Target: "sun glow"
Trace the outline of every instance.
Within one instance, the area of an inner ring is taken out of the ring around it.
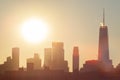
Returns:
[[[48,33],[48,27],[47,23],[46,23],[43,21],[39,19],[35,18],[31,18],[27,20],[22,24],[22,34],[25,40],[30,41],[28,42],[36,43],[37,41],[37,43],[42,41],[47,37]]]

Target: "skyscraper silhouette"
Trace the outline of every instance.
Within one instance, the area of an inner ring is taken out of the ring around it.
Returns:
[[[30,65],[30,67],[33,66],[32,68],[35,70],[40,70],[41,68],[41,59],[40,59],[38,54],[36,53],[35,53],[33,58],[29,58],[28,57],[27,62],[28,67]],[[30,63],[31,64],[29,64],[29,63]],[[32,65],[32,63],[33,63],[33,64]]]
[[[104,65],[105,70],[110,70],[112,67],[112,62],[109,57],[109,47],[108,34],[108,29],[106,25],[105,24],[105,13],[103,9],[103,23],[100,27],[99,36],[99,42],[98,55],[98,60],[102,62]]]
[[[15,47],[16,48],[12,48],[12,56],[13,66],[13,70],[18,70],[19,68],[19,48]]]
[[[64,60],[64,44],[61,42],[53,42],[52,45],[52,56],[53,54],[52,60],[57,63],[63,62]]]
[[[78,72],[79,70],[79,51],[78,47],[74,47],[73,52],[73,72]]]
[[[50,68],[51,67],[52,55],[52,48],[45,48],[44,51],[44,66]]]
[[[52,45],[52,69],[55,70],[63,70],[67,72],[68,72],[68,62],[64,60],[64,43],[62,42],[53,42]]]
[[[41,59],[40,59],[38,54],[36,52],[34,55],[34,69],[36,70],[40,70],[41,68]]]

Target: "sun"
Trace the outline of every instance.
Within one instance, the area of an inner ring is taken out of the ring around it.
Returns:
[[[37,43],[42,41],[47,37],[48,33],[48,27],[47,23],[44,22],[44,21],[37,18],[31,18],[27,20],[22,24],[22,30],[21,31],[24,38],[26,40],[33,43]]]

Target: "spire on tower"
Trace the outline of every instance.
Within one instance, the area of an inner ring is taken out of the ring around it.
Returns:
[[[105,26],[105,9],[103,7],[103,26]]]

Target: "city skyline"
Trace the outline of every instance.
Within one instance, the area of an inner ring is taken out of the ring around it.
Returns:
[[[0,65],[0,71],[2,75],[5,71],[21,71],[19,70],[25,71],[27,69],[28,73],[30,71],[48,70],[46,71],[52,70],[59,71],[70,72],[72,71],[68,68],[72,66],[68,66],[68,61],[63,58],[65,58],[64,55],[65,55],[64,44],[63,42],[52,42],[52,47],[50,48],[44,48],[44,62],[42,66],[41,59],[39,58],[39,54],[35,53],[33,58],[30,58],[26,59],[26,65],[27,65],[24,69],[23,65],[22,67],[19,66],[19,62],[20,52],[19,48],[15,47],[16,48],[12,48],[12,57],[7,57],[3,64]],[[114,68],[113,66],[112,59],[110,59],[109,48],[109,37],[107,25],[105,23],[105,9],[103,9],[103,20],[102,25],[100,25],[99,31],[99,35],[98,52],[98,59],[86,60],[81,69],[79,66],[81,60],[78,58],[80,57],[79,52],[79,48],[77,47],[73,47],[72,63],[73,71],[72,69],[73,74],[78,74],[80,72],[85,72],[98,71],[109,72],[113,72],[118,70],[119,72],[119,64]]]
[[[7,56],[9,56],[11,52],[11,48],[16,46],[20,48],[21,49],[20,60],[20,66],[24,66],[26,65],[25,60],[26,62],[26,58],[32,57],[34,53],[38,53],[39,54],[41,59],[44,60],[44,48],[52,47],[51,46],[51,42],[53,41],[57,41],[64,42],[65,48],[65,60],[69,60],[68,61],[69,66],[72,66],[72,52],[73,46],[78,46],[79,48],[81,61],[80,62],[80,66],[81,68],[83,63],[84,64],[86,60],[97,59],[98,53],[98,47],[99,27],[99,23],[102,22],[102,9],[105,8],[106,10],[106,24],[108,25],[109,39],[109,50],[110,57],[113,61],[114,66],[116,66],[120,61],[119,55],[120,56],[119,46],[120,36],[119,38],[120,33],[119,28],[120,24],[119,23],[120,20],[119,15],[120,11],[119,10],[119,5],[120,1],[116,0],[103,0],[99,1],[99,0],[94,1],[94,0],[91,1],[87,0],[69,0],[63,1],[65,0],[59,1],[55,0],[51,1],[36,1],[38,0],[26,2],[28,1],[11,1],[7,0],[5,1],[1,0],[0,3],[0,19],[1,23],[0,24],[1,28],[0,35],[1,39],[0,44],[1,44],[0,48],[1,54],[0,63],[4,62]],[[41,18],[45,20],[50,26],[50,33],[47,38],[47,39],[39,43],[35,44],[30,43],[24,40],[20,33],[20,27],[19,25],[31,16],[33,16]],[[70,72],[72,69],[72,67],[70,67]]]
[[[101,26],[100,24],[99,32],[98,55],[98,59],[94,60],[95,59],[89,60],[88,60],[84,63],[82,68],[79,69],[79,65],[80,63],[78,62],[82,60],[79,60],[80,55],[79,54],[79,49],[78,47],[74,47],[73,49],[73,53],[72,64],[73,68],[72,72],[75,74],[80,71],[82,72],[97,71],[106,71],[104,72],[108,71],[106,72],[116,71],[118,69],[119,71],[119,63],[114,69],[112,61],[109,57],[110,56],[109,51],[109,42],[108,29],[106,24],[105,23],[105,9],[103,9],[103,21]],[[44,62],[42,66],[41,63],[42,62],[37,53],[34,54],[34,58],[28,58],[26,63],[27,67],[26,66],[27,70],[27,71],[42,70],[53,70],[53,71],[55,70],[60,71],[58,70],[63,70],[65,72],[69,72],[69,67],[71,66],[68,66],[68,61],[65,60],[64,57],[65,54],[63,53],[65,52],[64,47],[64,43],[62,42],[52,42],[52,48],[45,48],[44,51]],[[11,57],[7,57],[5,62],[3,63],[5,64],[1,64],[0,67],[1,73],[5,72],[3,71],[15,70],[19,71],[20,67],[19,66],[19,48],[12,48],[12,59]],[[24,72],[24,67],[22,67],[23,69]]]

